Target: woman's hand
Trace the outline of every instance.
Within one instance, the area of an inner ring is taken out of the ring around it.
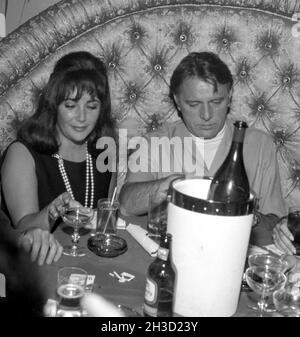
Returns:
[[[60,195],[51,202],[48,207],[48,212],[49,220],[52,221],[56,221],[59,217],[65,213],[66,209],[77,204],[81,205],[80,204],[72,199],[71,195],[67,192],[64,193]]]
[[[274,229],[273,230],[273,240],[277,248],[283,251],[287,254],[291,254],[292,255],[296,253],[296,250],[292,242],[294,238],[292,234],[288,229],[287,224],[287,220],[286,218],[282,218],[276,225]]]
[[[83,206],[78,202],[77,201],[72,199],[71,195],[67,192],[64,193],[60,195],[51,202],[48,207],[48,211],[49,219],[53,221],[55,221],[61,216],[65,213],[68,208],[73,208],[78,207],[80,211],[80,212],[84,213],[89,214],[93,212],[93,210],[89,208]]]
[[[50,264],[59,260],[62,255],[63,249],[60,244],[49,231],[38,228],[31,228],[24,233],[19,239],[19,244],[26,250],[24,251],[30,252],[32,262],[37,260],[38,265],[43,265],[46,261],[46,264]]]

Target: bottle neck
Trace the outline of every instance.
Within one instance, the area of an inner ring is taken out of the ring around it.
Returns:
[[[239,122],[235,122],[234,125],[235,127],[233,137],[233,144],[234,142],[239,143],[243,143],[246,129],[247,128],[247,124],[245,122],[237,121]]]
[[[160,247],[158,251],[157,256],[158,258],[164,261],[167,261],[169,257],[169,249],[162,247]]]
[[[172,238],[171,234],[167,233],[166,234],[162,234],[160,244],[160,248],[159,246],[157,257],[160,259],[164,261],[166,261],[169,259],[170,253],[171,240]]]
[[[246,123],[242,122],[238,122],[234,123],[235,127],[233,137],[231,146],[229,151],[232,162],[237,162],[235,161],[239,158],[238,157],[237,153],[239,152],[241,153],[243,149],[243,145],[246,127],[247,127]]]

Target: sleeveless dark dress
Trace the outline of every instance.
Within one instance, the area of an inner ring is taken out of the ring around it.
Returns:
[[[33,150],[29,145],[22,142],[22,143],[30,152],[34,160],[36,169],[36,173],[38,184],[38,197],[40,210],[46,206],[58,196],[66,191],[64,183],[58,167],[58,160],[50,155],[41,154]],[[83,206],[85,201],[86,177],[86,161],[77,163],[64,160],[64,165],[73,193],[75,200],[79,201]],[[103,173],[99,172],[96,168],[96,161],[97,157],[92,157],[94,177],[94,197],[93,208],[96,208],[98,199],[107,197],[111,178],[111,172],[107,171]],[[6,205],[2,190],[1,189],[2,199],[2,209],[10,218]],[[89,194],[88,205],[90,207],[90,196]]]

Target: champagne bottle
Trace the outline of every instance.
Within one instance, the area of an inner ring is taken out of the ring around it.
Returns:
[[[236,121],[234,124],[235,127],[231,147],[229,152],[225,160],[221,166],[217,171],[211,183],[208,195],[208,200],[227,202],[243,202],[249,200],[249,184],[247,175],[245,170],[243,158],[243,144],[245,132],[247,125],[244,121]]]
[[[172,316],[173,301],[175,277],[175,272],[171,264],[170,252],[172,235],[168,233],[162,233],[161,238],[160,245],[156,259],[149,266],[147,273],[144,306],[144,316],[161,317],[168,317]]]

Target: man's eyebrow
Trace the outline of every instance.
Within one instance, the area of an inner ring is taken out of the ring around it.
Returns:
[[[226,98],[226,95],[221,95],[223,96],[216,97],[209,100],[210,101],[217,100],[221,100]],[[200,99],[194,99],[190,98],[192,99],[187,99],[184,101],[189,102],[202,102],[202,100]]]

